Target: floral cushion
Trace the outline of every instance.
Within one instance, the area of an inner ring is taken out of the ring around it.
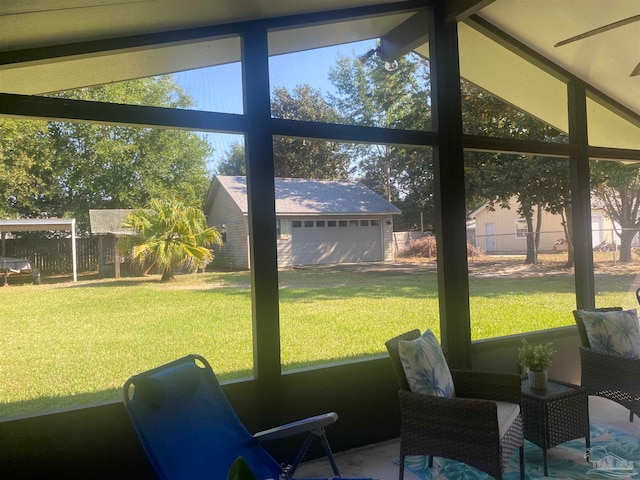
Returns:
[[[612,353],[628,357],[640,358],[640,324],[638,318],[636,309],[622,311],[597,312],[589,311],[581,311],[581,315],[590,345],[592,349],[608,353]]]
[[[452,377],[447,363],[438,341],[431,330],[427,330],[422,336],[410,341],[399,341],[398,346],[400,359],[411,391],[418,393],[446,397],[454,397],[455,393]]]

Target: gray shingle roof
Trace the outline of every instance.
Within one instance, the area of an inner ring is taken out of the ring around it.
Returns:
[[[132,209],[90,209],[89,213],[91,229],[91,234],[104,234],[127,235],[133,235],[133,229],[123,227],[122,223],[129,213],[133,211]]]
[[[401,213],[399,209],[388,202],[382,197],[358,182],[343,180],[315,180],[292,178],[275,178],[276,213],[280,215],[307,214],[397,214]],[[230,195],[244,214],[248,212],[246,180],[245,176],[216,176],[216,180]]]

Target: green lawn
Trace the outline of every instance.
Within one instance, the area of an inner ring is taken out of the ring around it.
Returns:
[[[207,357],[222,380],[250,376],[252,367],[252,346],[249,274],[245,273],[212,273],[179,276],[176,283],[160,284],[156,278],[84,281],[75,285],[71,283],[13,286],[0,289],[2,307],[0,348],[0,417],[118,398],[120,385],[131,375],[189,353],[199,353]],[[437,282],[433,269],[411,267],[400,271],[352,271],[340,269],[305,269],[280,272],[282,360],[286,369],[384,353],[384,340],[410,328],[431,329],[439,336]],[[470,278],[473,339],[484,338],[572,324],[571,312],[575,304],[573,277],[568,275],[524,278]],[[613,305],[636,300],[628,291],[634,275],[609,275],[598,279],[599,303]]]

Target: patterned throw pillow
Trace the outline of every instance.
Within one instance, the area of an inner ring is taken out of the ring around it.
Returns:
[[[631,310],[603,312],[581,311],[581,314],[591,349],[608,353],[612,353],[628,357],[640,358],[640,324],[638,318],[636,309]]]
[[[400,359],[411,391],[418,393],[446,397],[455,397],[455,392],[452,377],[447,363],[438,341],[431,330],[427,330],[423,335],[414,340],[408,341],[399,341],[398,346]]]

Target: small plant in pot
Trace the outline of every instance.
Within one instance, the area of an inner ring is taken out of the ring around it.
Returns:
[[[529,344],[524,338],[518,352],[518,356],[519,364],[524,368],[528,370],[529,383],[531,388],[536,389],[547,389],[547,369],[550,365],[556,352],[553,346],[553,342],[543,344],[533,345]]]

